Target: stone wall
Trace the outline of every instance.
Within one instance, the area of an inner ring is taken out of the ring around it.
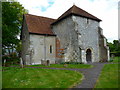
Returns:
[[[73,20],[77,23],[77,29],[80,34],[79,37],[79,43],[80,49],[81,47],[84,51],[83,56],[83,60],[81,60],[85,62],[84,58],[85,60],[86,58],[86,51],[87,49],[91,49],[92,55],[92,62],[98,62],[99,60],[99,43],[98,32],[99,22],[96,21],[91,19],[84,18],[77,16],[73,16]]]
[[[25,18],[23,23],[22,38],[22,60],[24,60],[24,64],[28,65],[35,64],[41,64],[41,59],[43,62],[43,60],[47,61],[48,59],[50,62],[51,63],[55,63],[56,58],[55,54],[56,56],[56,38],[55,36],[51,36],[39,35],[29,33],[28,30],[25,20]],[[50,52],[50,46],[52,50],[51,54]]]
[[[102,33],[102,29],[99,28],[99,47],[100,61],[103,62],[108,61],[108,57],[109,59],[108,54],[109,54],[107,48],[106,43],[106,39],[103,35]]]
[[[22,36],[22,59],[24,64],[28,64],[28,62],[30,59],[29,53],[28,48],[29,50],[29,44],[30,38],[27,26],[25,19],[24,19],[23,23]],[[25,18],[25,17],[24,16],[24,18]]]
[[[78,16],[77,16],[71,15],[73,16],[70,16],[64,19],[57,23],[53,26],[53,30],[58,37],[60,38],[61,48],[64,48],[65,49],[64,54],[64,58],[62,58],[66,61],[74,61],[86,63],[86,51],[87,49],[91,49],[92,55],[92,62],[98,62],[99,60],[99,43],[98,32],[99,22],[98,22],[94,20],[89,19]]]
[[[48,36],[40,35],[30,34],[30,49],[33,53],[30,55],[31,57],[32,64],[41,64],[41,60],[50,60],[50,63],[55,63],[56,48],[55,38],[57,37],[53,36]],[[52,50],[50,53],[50,46]]]
[[[60,48],[64,49],[64,56],[62,60],[65,61],[63,60],[68,61],[77,61],[78,59],[78,55],[77,57],[78,53],[78,47],[77,49],[78,45],[78,37],[76,32],[74,32],[75,26],[74,21],[73,23],[72,17],[68,17],[63,20],[54,25],[53,25],[52,29],[55,34],[57,35],[60,40]]]

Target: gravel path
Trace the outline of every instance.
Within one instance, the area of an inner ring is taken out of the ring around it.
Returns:
[[[82,73],[83,73],[84,77],[84,78],[81,83],[82,84],[79,84],[75,87],[73,88],[92,88],[90,89],[94,88],[94,87],[99,76],[102,68],[103,68],[104,64],[109,64],[107,63],[88,63],[95,66],[93,68],[83,69],[76,69],[62,68],[57,68],[43,67],[26,67],[29,68],[39,68],[50,69],[54,69],[65,70],[69,70],[78,71]]]

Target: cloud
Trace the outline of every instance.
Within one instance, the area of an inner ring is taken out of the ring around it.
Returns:
[[[24,7],[29,10],[29,13],[32,14],[42,16],[53,18],[57,18],[61,15],[67,10],[74,4],[88,12],[97,17],[103,20],[102,21],[100,24],[100,25],[103,29],[103,34],[105,35],[109,42],[110,42],[115,39],[118,39],[118,9],[117,11],[118,5],[118,0],[17,0],[22,4],[23,4]]]
[[[48,6],[42,6],[37,8],[41,8],[41,11],[44,12],[54,4],[54,1],[48,1],[49,6],[48,4]]]

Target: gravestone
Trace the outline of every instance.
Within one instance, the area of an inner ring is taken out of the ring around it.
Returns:
[[[47,66],[50,66],[50,60],[47,60]]]
[[[20,59],[20,64],[23,69],[23,61],[21,57]]]
[[[4,67],[6,63],[6,59],[4,59]]]
[[[46,66],[50,66],[50,60],[41,60],[41,64]]]

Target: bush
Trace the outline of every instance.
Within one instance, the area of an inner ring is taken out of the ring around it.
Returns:
[[[60,64],[65,64],[65,62],[61,62]]]
[[[115,56],[120,56],[120,51],[113,51],[115,52],[110,52],[110,56],[114,55]]]
[[[109,59],[109,62],[113,62],[112,58],[110,61]]]

